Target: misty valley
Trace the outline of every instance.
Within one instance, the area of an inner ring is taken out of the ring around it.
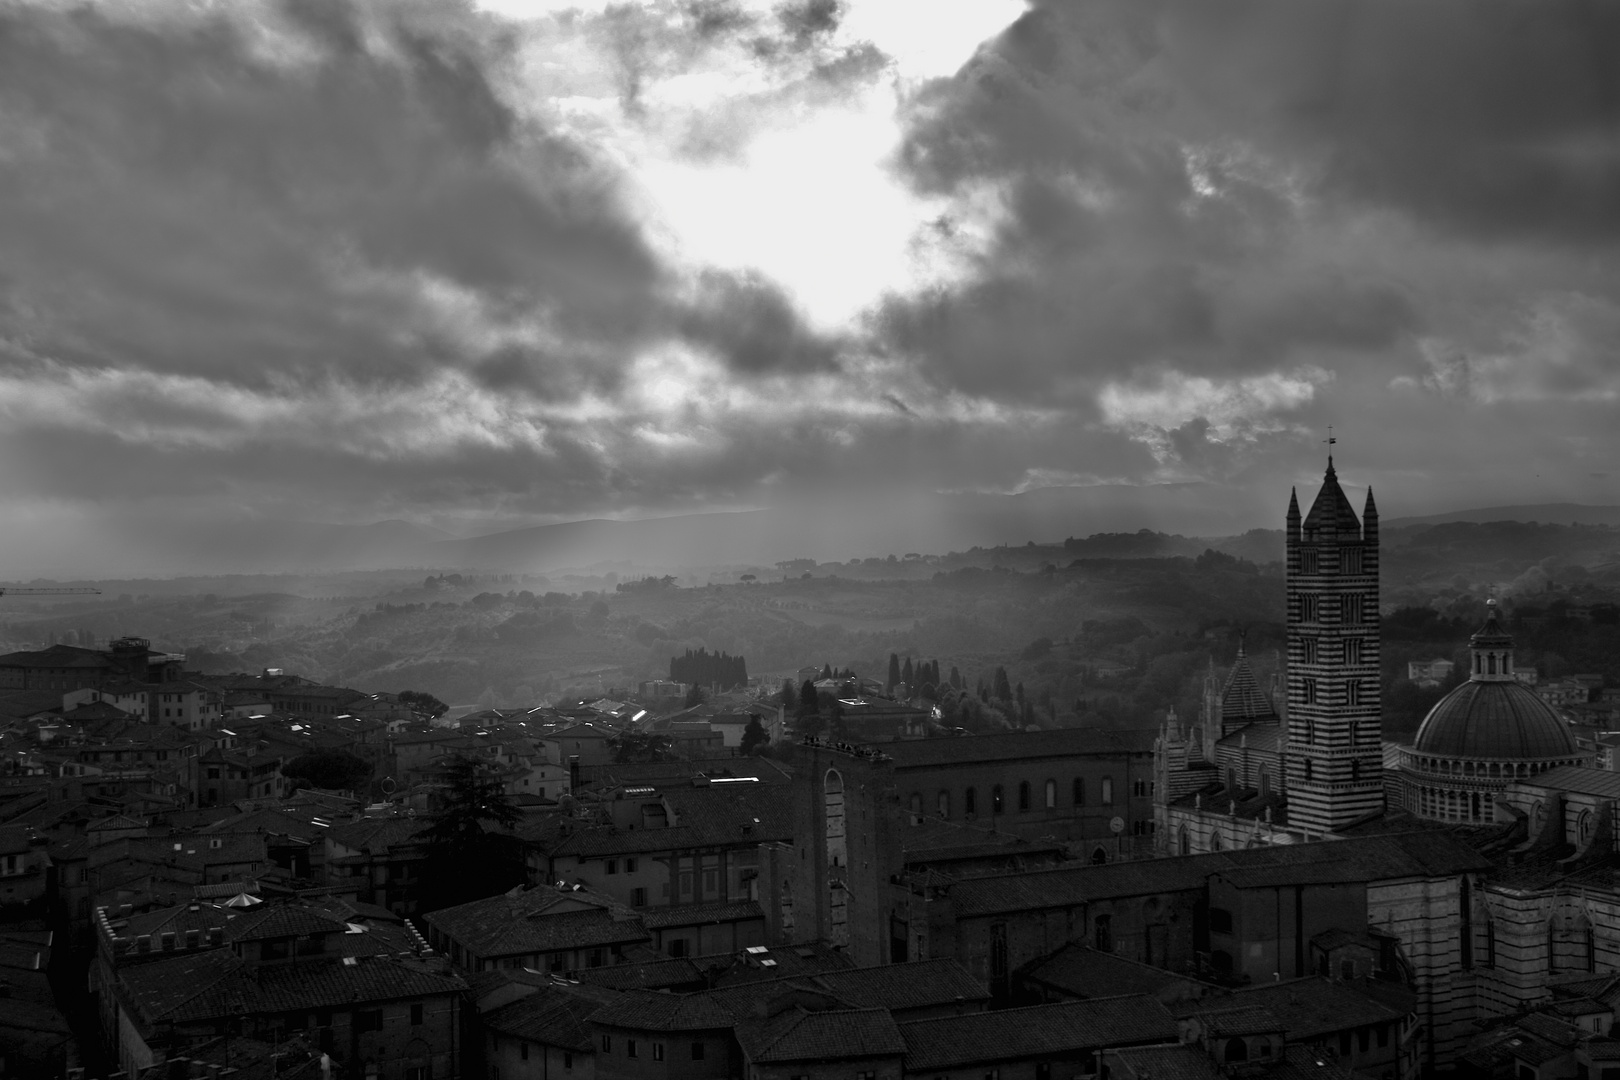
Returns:
[[[280,668],[314,680],[369,691],[421,690],[455,706],[508,708],[604,696],[671,675],[671,660],[694,648],[741,656],[764,695],[805,666],[830,666],[882,680],[890,654],[935,662],[958,677],[935,694],[947,727],[983,732],[1023,726],[1153,727],[1171,708],[1195,716],[1207,667],[1230,665],[1241,637],[1262,683],[1276,670],[1283,639],[1281,532],[1262,530],[1211,540],[1140,531],[930,555],[886,553],[833,564],[800,559],[759,566],[671,567],[615,563],[538,574],[385,569],[309,575],[257,575],[77,582],[101,589],[101,595],[0,599],[0,652],[60,643],[87,645],[134,634],[187,656],[188,666],[210,675]],[[1614,623],[1620,588],[1620,530],[1612,526],[1452,522],[1388,526],[1385,531],[1383,665],[1385,734],[1406,735],[1463,671],[1426,688],[1408,681],[1409,662],[1461,658],[1488,594],[1512,599],[1521,625],[1520,658],[1547,679],[1585,671],[1620,678],[1620,630]]]

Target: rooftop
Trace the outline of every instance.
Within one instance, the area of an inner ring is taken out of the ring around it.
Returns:
[[[1178,1025],[1168,1009],[1148,995],[1127,995],[909,1021],[900,1026],[907,1045],[906,1064],[908,1071],[942,1070],[989,1062],[1056,1055],[1137,1043],[1173,1042],[1179,1035]]]

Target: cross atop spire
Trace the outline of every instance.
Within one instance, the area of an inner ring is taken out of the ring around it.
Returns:
[[[1332,434],[1332,425],[1327,425],[1328,437],[1324,440],[1325,444],[1329,446],[1327,470],[1328,475],[1335,475],[1332,452],[1332,446],[1336,444],[1336,439]]]

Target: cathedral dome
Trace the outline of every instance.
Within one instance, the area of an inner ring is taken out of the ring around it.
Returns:
[[[1469,681],[1455,688],[1434,706],[1418,730],[1413,750],[1421,754],[1458,759],[1498,759],[1520,761],[1574,757],[1578,752],[1574,737],[1557,713],[1531,690],[1516,681]]]
[[[1527,762],[1577,756],[1578,750],[1573,734],[1555,711],[1512,676],[1513,640],[1499,622],[1495,599],[1489,601],[1486,623],[1472,638],[1470,679],[1450,692],[1432,709],[1419,728],[1413,749],[1420,754],[1459,759],[1497,759]]]

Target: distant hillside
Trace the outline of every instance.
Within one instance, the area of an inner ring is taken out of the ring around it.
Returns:
[[[1463,522],[1480,523],[1508,521],[1562,524],[1603,525],[1620,526],[1620,505],[1592,506],[1573,503],[1549,503],[1543,504],[1504,506],[1462,510],[1440,514],[1386,519],[1383,526],[1394,528],[1418,525],[1433,525]]]

